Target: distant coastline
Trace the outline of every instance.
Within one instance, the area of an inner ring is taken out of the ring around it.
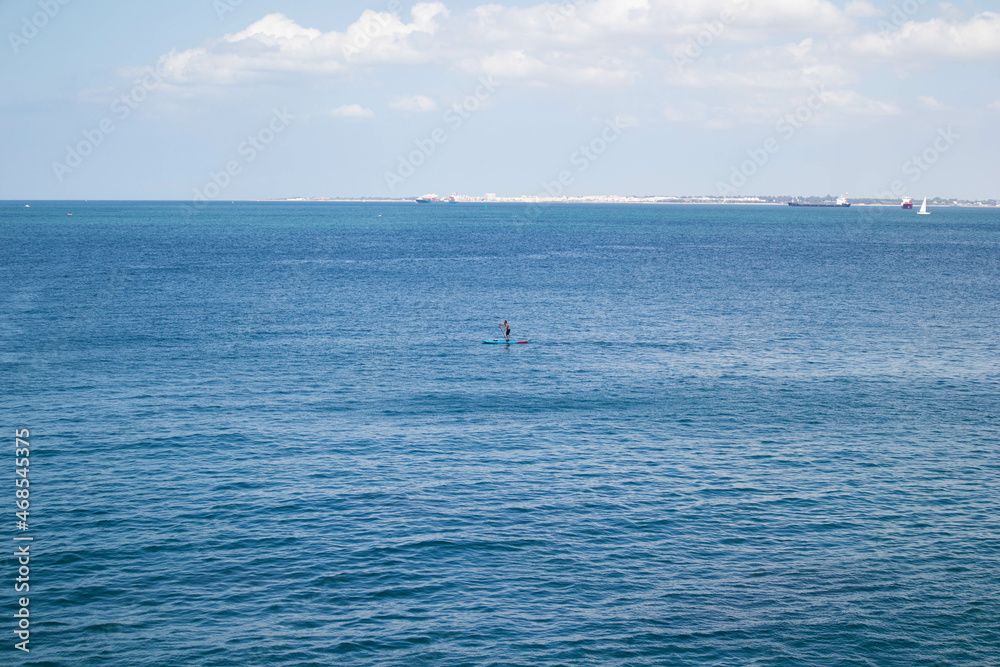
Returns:
[[[792,200],[808,203],[832,202],[835,198],[825,197],[745,197],[741,198],[701,196],[631,196],[609,195],[549,198],[533,196],[492,197],[455,195],[455,203],[498,204],[578,204],[723,205],[785,206]],[[306,197],[213,200],[202,204],[223,204],[232,201],[249,202],[302,203],[416,203],[417,196],[392,198],[382,197]],[[1000,199],[963,200],[954,198],[927,198],[928,207],[1000,208]],[[0,199],[0,203],[8,203],[20,205],[45,202],[95,202],[102,201],[188,202],[192,200],[172,199],[148,200],[112,199],[12,199]],[[902,199],[862,198],[850,198],[852,207],[901,207]],[[424,205],[447,205],[447,201]]]
[[[522,195],[518,196],[473,196],[456,194],[454,203],[543,204],[570,203],[593,204],[686,204],[786,206],[789,201],[794,200],[811,203],[830,201],[836,198],[815,196],[803,197],[781,196],[725,197],[701,196],[646,196],[598,195],[571,197],[549,197]],[[371,202],[375,203],[414,202],[417,196],[394,198],[366,197],[302,197],[256,200],[282,202]],[[936,207],[962,207],[991,208],[1000,207],[1000,199],[964,200],[953,198],[928,198],[928,205]],[[850,198],[852,206],[901,206],[901,199],[863,198]]]

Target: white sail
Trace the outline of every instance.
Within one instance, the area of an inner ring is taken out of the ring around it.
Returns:
[[[919,209],[918,214],[924,215],[928,215],[929,213],[927,210],[927,201],[926,196],[923,200],[920,210]]]

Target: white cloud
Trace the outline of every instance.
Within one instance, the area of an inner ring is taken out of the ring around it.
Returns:
[[[545,69],[544,63],[538,59],[529,55],[523,50],[497,51],[483,56],[476,61],[467,63],[467,68],[475,72],[491,74],[503,79],[521,79],[541,75]]]
[[[917,99],[921,106],[928,109],[937,111],[950,110],[953,108],[941,102],[932,96],[918,96]]]
[[[664,119],[669,122],[682,122],[690,119],[690,116],[683,110],[678,108],[674,105],[670,104],[664,104],[662,108]]]
[[[872,100],[852,90],[839,90],[825,91],[821,96],[823,103],[850,115],[861,116],[891,116],[898,115],[902,112],[897,106],[889,103]]]
[[[895,105],[870,99],[853,90],[847,89],[828,90],[823,86],[816,86],[799,96],[773,91],[729,98],[723,103],[712,105],[692,99],[663,106],[663,119],[672,123],[693,123],[709,129],[728,129],[742,124],[773,125],[777,120],[804,109],[810,109],[810,124],[825,125],[841,125],[848,118],[868,117],[874,118],[898,115],[902,112]]]
[[[447,8],[439,2],[415,4],[411,9],[412,23],[404,23],[396,14],[366,10],[357,21],[342,32],[333,31],[325,33],[313,28],[306,28],[280,13],[267,15],[244,30],[213,41],[201,47],[180,51],[172,51],[159,59],[158,67],[171,85],[227,85],[252,82],[271,77],[300,73],[318,75],[340,74],[353,65],[421,63],[433,58],[433,50],[426,41],[439,30],[438,20],[448,16]]]
[[[252,39],[256,39],[262,43],[273,46],[280,46],[283,41],[292,42],[298,40],[301,47],[323,36],[319,30],[303,28],[290,19],[279,13],[267,15],[244,30],[233,35],[226,35],[224,41],[231,43],[237,43]]]
[[[394,12],[367,10],[341,32],[305,27],[281,13],[268,14],[245,29],[189,50],[173,51],[161,57],[159,67],[171,87],[225,86],[300,76],[345,77],[387,68],[426,65],[494,76],[527,85],[630,86],[670,66],[679,49],[694,45],[698,55],[686,76],[668,75],[668,82],[684,86],[730,85],[779,88],[822,82],[837,86],[857,75],[852,70],[871,68],[872,57],[900,61],[944,57],[981,59],[1000,55],[1000,14],[985,11],[966,19],[944,6],[936,19],[903,22],[898,29],[857,35],[857,20],[882,14],[867,0],[850,0],[842,9],[828,0],[583,0],[558,4],[547,2],[525,7],[486,3],[454,17],[442,2],[420,2],[411,7],[409,23]]]
[[[845,14],[853,18],[872,18],[882,16],[884,12],[878,9],[866,0],[852,0],[845,5]]]
[[[797,91],[820,85],[845,86],[857,80],[857,75],[835,61],[825,46],[815,44],[811,38],[795,43],[744,50],[717,58],[709,53],[683,69],[669,67],[666,71],[666,80],[675,85],[699,88],[715,88],[729,91],[742,90],[776,90]]]
[[[978,59],[993,58],[1000,54],[1000,14],[992,12],[983,12],[965,21],[935,18],[922,22],[910,21],[901,25],[898,30],[867,34],[854,40],[852,46],[853,50],[862,55],[890,59],[925,59],[929,58]]]
[[[599,57],[592,54],[569,53],[532,55],[524,50],[500,50],[477,57],[465,60],[460,64],[464,70],[473,74],[491,76],[504,81],[516,81],[529,85],[582,85],[596,87],[630,85],[641,77],[637,63],[614,57]]]
[[[829,110],[840,115],[879,117],[901,113],[895,104],[870,99],[855,90],[868,72],[877,71],[889,59],[899,69],[940,57],[983,59],[1000,53],[1000,14],[984,11],[970,18],[956,14],[954,8],[938,7],[938,16],[922,22],[902,22],[898,30],[878,33],[887,20],[865,21],[884,14],[867,0],[849,0],[842,8],[827,0],[567,0],[555,5],[555,0],[528,6],[485,4],[453,16],[442,2],[418,2],[405,20],[393,12],[368,10],[340,32],[307,27],[282,14],[268,14],[245,29],[192,49],[167,53],[159,62],[168,90],[181,89],[193,95],[201,91],[265,82],[339,81],[391,86],[415,66],[431,68],[444,82],[456,72],[490,76],[507,84],[572,90],[599,95],[602,89],[644,86],[646,108],[664,108],[663,121],[695,120],[705,124],[764,122],[816,88],[826,87]],[[389,108],[407,113],[435,112],[440,105],[425,94],[389,97]],[[340,118],[371,118],[374,112],[359,105],[346,105],[329,112]],[[698,48],[681,68],[677,54],[693,44]],[[926,108],[944,108],[939,101],[928,98],[918,100]],[[694,99],[679,102],[678,89]]]
[[[633,43],[636,38],[673,38],[694,36],[711,23],[723,27],[728,39],[743,39],[780,34],[790,31],[811,34],[845,32],[853,27],[853,23],[841,9],[826,0],[702,0],[696,3],[677,0],[591,0],[578,2],[544,3],[526,7],[509,7],[499,4],[487,4],[476,8],[469,15],[467,29],[478,44],[493,44],[562,46],[570,44],[586,44],[592,47],[613,43],[622,44]]]
[[[623,128],[631,128],[638,127],[640,123],[639,118],[631,114],[617,114],[614,120],[616,125]]]
[[[433,63],[443,68],[456,66],[473,73],[501,76],[527,84],[631,85],[650,72],[663,58],[664,45],[672,48],[711,31],[713,41],[728,43],[761,43],[781,34],[816,35],[845,33],[855,25],[849,15],[828,0],[706,0],[691,3],[678,0],[583,0],[558,4],[546,2],[526,7],[484,4],[453,18],[442,2],[419,2],[410,9],[411,21],[406,24],[396,13],[365,10],[357,20],[341,32],[301,26],[283,13],[269,14],[242,30],[195,48],[167,53],[159,61],[171,85],[188,86],[200,85],[221,86],[285,78],[297,74],[319,76],[345,76],[356,69]],[[868,13],[864,0],[851,2],[852,12]]]
[[[418,113],[431,112],[438,109],[437,103],[429,97],[424,95],[413,95],[409,96],[396,96],[390,99],[388,105],[391,109],[411,113]]]
[[[358,104],[342,105],[334,109],[329,112],[331,116],[341,118],[360,119],[373,118],[375,114],[371,109],[365,108]]]

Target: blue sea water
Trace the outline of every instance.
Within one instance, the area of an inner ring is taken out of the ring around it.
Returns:
[[[31,428],[31,654],[14,651],[15,559],[3,558],[0,664],[11,665],[1000,665],[1000,215],[996,210],[940,209],[922,218],[911,211],[728,206],[506,205],[346,203],[217,203],[191,213],[182,203],[0,202],[0,362],[4,380],[2,429]],[[10,512],[0,538],[14,545],[14,457],[8,456],[0,492]],[[483,345],[504,318],[525,346]]]

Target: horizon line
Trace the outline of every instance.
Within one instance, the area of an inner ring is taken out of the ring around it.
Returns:
[[[831,195],[747,195],[743,196],[697,195],[633,195],[611,194],[551,197],[542,195],[456,195],[453,202],[443,199],[432,203],[494,203],[499,204],[536,203],[541,202],[553,204],[560,203],[705,203],[767,205],[783,204],[789,201],[804,200],[827,200],[837,198]],[[287,203],[356,202],[370,201],[407,203],[429,195],[418,195],[402,197],[362,196],[335,196],[244,198],[201,200],[197,199],[163,198],[146,199],[142,198],[65,198],[2,198],[0,203],[64,202],[167,202],[209,204],[264,202]],[[923,199],[915,197],[854,197],[849,199],[861,205],[898,205],[905,200],[916,201]],[[936,196],[927,198],[928,202],[945,202],[949,204],[973,203],[983,205],[991,201],[994,206],[1000,206],[1000,197],[992,197],[969,199]]]

